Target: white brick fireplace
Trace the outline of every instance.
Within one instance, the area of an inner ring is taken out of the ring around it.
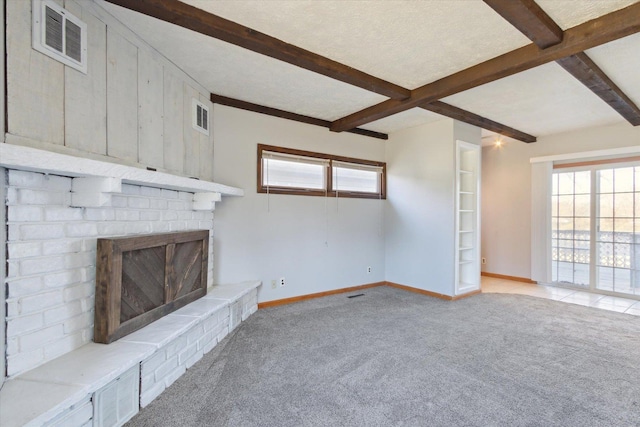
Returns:
[[[243,195],[242,190],[218,184],[89,159],[85,159],[8,144],[0,144],[0,167],[5,167],[6,195],[7,218],[6,331],[6,357],[8,382],[40,372],[62,355],[63,360],[92,340],[93,334],[97,238],[106,237],[209,229],[208,286],[212,286],[213,270],[213,210],[221,195]],[[144,330],[138,331],[136,345],[148,344],[132,363],[142,367],[143,387],[149,385],[143,403],[152,400],[169,383],[162,377],[147,375],[152,365],[170,359],[164,345],[191,339],[196,345],[181,357],[185,362],[172,373],[172,381],[196,360],[209,350],[235,325],[233,316],[248,316],[256,304],[254,285],[252,294],[245,298],[244,289],[234,313],[232,306],[236,300],[210,296],[205,309],[185,311],[173,322],[188,328],[178,334],[171,332],[162,343],[146,342]],[[6,383],[2,393],[16,385]],[[216,330],[207,327],[216,319]],[[138,379],[129,381],[137,385]]]

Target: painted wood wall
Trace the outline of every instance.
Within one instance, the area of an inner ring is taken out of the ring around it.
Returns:
[[[88,73],[84,74],[32,49],[31,44],[32,21],[30,0],[7,0],[7,48],[8,142],[32,146],[79,156],[110,160],[213,181],[213,131],[208,137],[192,128],[192,97],[213,109],[207,91],[93,1],[55,0],[87,24],[88,42]]]

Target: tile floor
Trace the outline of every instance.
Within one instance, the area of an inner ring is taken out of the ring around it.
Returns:
[[[640,301],[636,300],[590,293],[578,290],[549,286],[538,285],[483,276],[482,279],[482,292],[487,293],[508,293],[528,295],[570,303],[640,316]]]

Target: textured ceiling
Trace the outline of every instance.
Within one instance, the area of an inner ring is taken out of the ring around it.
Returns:
[[[227,1],[185,0],[184,2],[280,39],[410,89],[417,87],[529,43],[528,39],[504,20],[482,1],[302,1],[280,0],[258,1]]]
[[[329,0],[182,0],[186,3],[410,89],[430,82],[529,43],[529,40],[480,0],[369,0],[351,1]],[[96,0],[106,9],[213,93],[327,120],[333,120],[383,101],[384,97],[178,27]],[[544,135],[586,127],[623,121],[621,117],[579,82],[554,63],[448,97],[444,101],[534,135]],[[635,35],[591,50],[587,53],[636,103],[640,103],[640,54],[640,36]],[[568,28],[636,2],[640,0],[537,0],[541,7],[563,28]],[[418,108],[368,124],[364,128],[387,133],[441,119],[439,115]]]
[[[550,63],[443,99],[443,101],[459,107],[467,109],[498,122],[505,123],[527,133],[539,136],[552,134],[580,128],[614,123],[623,120],[614,110],[577,80],[555,63]]]
[[[639,0],[540,0],[536,0],[537,4],[564,30],[619,9],[623,8],[637,2]]]

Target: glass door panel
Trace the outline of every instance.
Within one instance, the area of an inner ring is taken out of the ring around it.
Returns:
[[[636,167],[623,167],[596,171],[597,180],[596,211],[597,230],[596,237],[596,287],[601,290],[625,294],[640,295],[640,166]]]
[[[590,233],[591,222],[590,218],[591,202],[591,171],[553,173],[552,206],[552,282],[589,287],[590,282]]]

